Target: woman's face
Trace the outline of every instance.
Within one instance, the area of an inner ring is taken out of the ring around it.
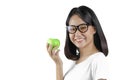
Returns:
[[[94,35],[96,31],[93,26],[89,25],[88,28],[88,30],[87,31],[83,33],[81,32],[77,29],[78,30],[74,33],[73,34],[69,33],[69,35],[71,42],[77,46],[79,48],[83,48],[94,44],[94,40],[93,42],[94,38],[94,36],[92,35]],[[74,15],[70,18],[69,25],[69,26],[73,25],[71,26],[77,26],[81,24],[86,24],[78,15]]]

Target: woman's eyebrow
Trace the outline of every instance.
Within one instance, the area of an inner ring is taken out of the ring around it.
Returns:
[[[87,24],[86,23],[82,23],[78,25],[68,25],[71,26],[78,26],[83,24]]]

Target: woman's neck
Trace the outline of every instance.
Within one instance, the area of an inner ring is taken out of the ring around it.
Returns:
[[[83,61],[89,57],[89,56],[98,52],[100,51],[96,49],[98,48],[95,47],[95,45],[91,45],[93,46],[88,46],[79,50],[80,52],[80,56],[79,60],[76,61],[77,64]]]
[[[98,52],[98,51],[94,45],[93,47],[89,47],[82,49],[80,49],[80,57],[88,56],[97,52]]]

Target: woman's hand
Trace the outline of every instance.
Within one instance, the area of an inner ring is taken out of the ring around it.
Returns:
[[[51,44],[50,46],[47,42],[46,48],[47,46],[47,50],[50,56],[56,64],[57,65],[62,65],[63,64],[61,58],[59,57],[59,53],[60,49],[59,51],[58,46],[53,48]]]

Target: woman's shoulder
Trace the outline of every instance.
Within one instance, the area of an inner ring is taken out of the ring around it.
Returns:
[[[99,52],[93,55],[93,60],[96,60],[94,61],[104,59],[106,58],[104,54],[105,53]]]
[[[94,54],[97,56],[105,56],[103,52],[98,52]]]
[[[99,65],[103,65],[107,63],[107,60],[104,54],[105,53],[99,52],[95,54],[92,60],[92,63],[94,66],[97,65],[95,66]]]

